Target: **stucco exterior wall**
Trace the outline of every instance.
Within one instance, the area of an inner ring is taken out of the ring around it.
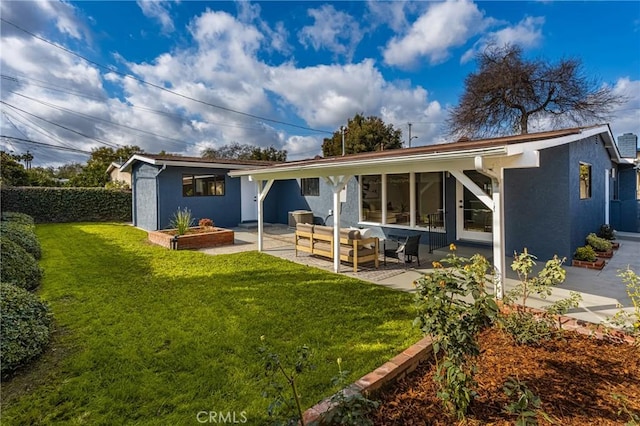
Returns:
[[[571,249],[571,256],[576,248],[585,244],[585,238],[589,233],[598,231],[601,225],[605,223],[605,206],[609,204],[610,200],[605,198],[605,186],[610,185],[610,181],[605,175],[605,171],[613,166],[603,142],[599,135],[578,141],[569,145],[570,154],[569,163],[565,166],[569,171],[570,185],[568,197],[570,205],[571,231],[570,237]],[[591,197],[587,199],[580,199],[579,194],[579,166],[580,162],[591,164],[591,181],[592,189]]]
[[[627,232],[640,232],[640,202],[637,198],[637,172],[632,164],[620,164],[618,168],[619,199],[611,202],[611,225],[617,230]]]
[[[571,226],[571,221],[568,196],[570,189],[568,164],[570,160],[569,146],[564,146],[546,149],[540,152],[540,168],[510,169],[505,171],[505,245],[507,254],[512,255],[514,251],[522,252],[524,248],[541,259],[547,259],[555,255],[571,257],[571,244],[569,238]]]
[[[148,230],[154,230],[158,229],[157,202],[157,194],[156,175],[159,169],[158,167],[144,163],[135,163],[132,169],[132,175],[133,183],[132,187],[133,209],[133,224],[138,227]]]
[[[213,220],[216,226],[225,227],[236,227],[241,219],[240,189],[241,181],[237,178],[230,178],[227,174],[228,170],[224,169],[193,168],[183,167],[168,167],[159,174],[157,178],[159,191],[158,204],[159,223],[160,229],[169,228],[173,217],[178,208],[186,208],[190,209],[195,222],[202,218],[209,218]],[[202,196],[182,197],[182,176],[185,174],[201,175],[216,174],[225,175],[225,194],[221,196]]]

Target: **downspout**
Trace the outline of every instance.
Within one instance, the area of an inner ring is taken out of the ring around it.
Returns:
[[[158,176],[166,169],[167,165],[168,164],[164,163],[161,169],[157,171],[157,172],[154,176],[155,183],[156,187],[156,213],[157,217],[156,220],[157,224],[156,225],[156,229],[161,229],[160,224],[160,208],[159,187]]]

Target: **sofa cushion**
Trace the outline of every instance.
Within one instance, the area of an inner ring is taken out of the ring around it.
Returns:
[[[328,226],[316,225],[314,228],[314,233],[316,233],[322,235],[329,235],[329,236],[333,235],[333,227]]]
[[[350,228],[348,229],[341,229],[340,234],[340,238],[345,238],[349,240],[357,240],[361,238],[361,234],[359,229]]]

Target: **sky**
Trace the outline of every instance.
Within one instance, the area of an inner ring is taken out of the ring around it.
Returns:
[[[445,120],[463,93],[465,77],[476,70],[475,55],[490,45],[517,44],[528,59],[543,59],[553,63],[572,57],[581,60],[583,73],[627,100],[616,107],[609,122],[615,137],[628,132],[640,134],[640,1],[491,1],[402,2],[358,1],[319,2],[313,1],[216,2],[194,1],[5,1],[0,2],[1,134],[39,143],[28,143],[2,137],[0,149],[17,154],[33,153],[33,166],[57,166],[72,162],[85,163],[92,148],[137,145],[147,152],[199,156],[202,150],[235,142],[287,150],[289,161],[321,155],[321,142],[356,114],[373,115],[402,130],[406,144],[411,123],[411,146],[447,142]],[[533,130],[545,130],[545,122],[533,123]]]

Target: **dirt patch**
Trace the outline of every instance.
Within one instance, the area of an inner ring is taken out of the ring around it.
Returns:
[[[629,414],[624,413],[618,414],[623,405],[614,398],[616,394],[624,396],[628,410],[640,415],[640,347],[627,344],[618,344],[568,332],[560,339],[543,343],[538,347],[512,345],[511,339],[498,329],[490,329],[481,334],[480,341],[483,354],[479,357],[477,379],[479,398],[472,403],[466,424],[477,425],[491,424],[500,425],[514,424],[515,418],[505,414],[503,410],[508,401],[502,387],[509,377],[516,377],[527,384],[528,388],[541,398],[543,411],[557,424],[568,425],[620,425],[630,420]],[[375,425],[447,425],[456,424],[456,420],[446,417],[436,396],[436,387],[432,380],[433,363],[424,363],[414,372],[380,394],[381,404],[374,416]],[[541,425],[549,423],[539,418]]]

